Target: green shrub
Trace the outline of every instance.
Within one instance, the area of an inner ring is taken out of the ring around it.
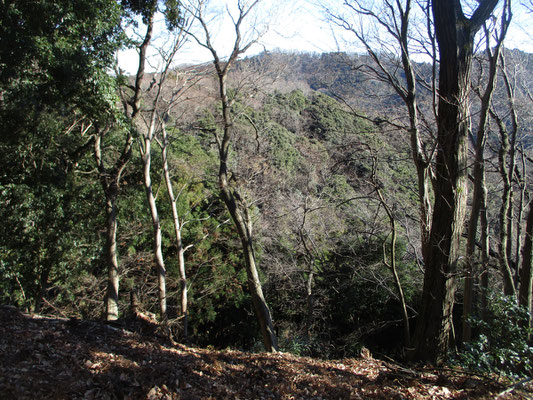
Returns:
[[[533,329],[526,327],[527,311],[518,305],[513,297],[491,292],[489,296],[489,304],[488,317],[486,321],[476,318],[472,318],[472,327],[480,333],[475,340],[465,345],[464,349],[454,358],[457,363],[469,369],[485,373],[495,373],[512,377],[531,375],[533,371],[533,348],[530,341]]]

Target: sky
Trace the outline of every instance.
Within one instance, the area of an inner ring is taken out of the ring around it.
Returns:
[[[269,22],[268,30],[261,38],[258,44],[249,49],[246,55],[251,55],[259,53],[265,50],[274,50],[318,53],[334,51],[338,49],[331,27],[323,18],[318,7],[314,6],[307,0],[266,0],[264,4],[274,9],[266,18]],[[221,55],[227,55],[231,50],[234,38],[232,22],[228,18],[220,19],[214,21],[212,32],[215,39],[215,45]],[[183,47],[177,55],[175,61],[175,65],[204,63],[211,60],[211,54],[192,41]],[[137,57],[137,52],[135,48],[119,53],[119,66],[130,74],[135,72]],[[226,11],[224,3],[234,3],[234,1],[215,0],[214,3],[220,3],[215,11]],[[161,18],[156,24],[156,30],[164,30],[164,23]]]
[[[318,53],[338,51],[360,52],[364,50],[345,32],[338,28],[333,27],[331,23],[327,22],[321,7],[317,6],[315,0],[266,0],[260,3],[263,7],[257,9],[256,15],[251,15],[250,21],[262,28],[261,21],[268,21],[268,30],[262,35],[258,44],[250,48],[246,55],[251,55],[259,53],[265,50],[269,51],[278,50],[289,52],[305,52]],[[210,3],[214,13],[208,16],[211,20],[210,25],[216,46],[221,56],[229,55],[233,44],[233,23],[228,17],[227,11],[234,12],[230,7],[234,0],[211,0]],[[515,2],[513,13],[513,21],[505,44],[511,48],[518,48],[533,53],[533,34],[530,29],[533,15],[528,13]],[[199,64],[211,61],[211,54],[191,40],[178,53],[174,61],[174,65],[187,64]],[[130,74],[136,71],[137,53],[135,49],[119,52],[119,66]],[[162,37],[165,31],[163,20],[161,16],[156,24],[157,39],[154,43],[163,43]],[[152,52],[152,70],[157,69],[157,58]],[[324,0],[339,5],[339,0]],[[221,19],[220,15],[226,16]]]

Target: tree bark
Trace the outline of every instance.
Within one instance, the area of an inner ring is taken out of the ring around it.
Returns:
[[[415,357],[420,360],[440,364],[446,360],[452,328],[452,314],[456,289],[457,264],[460,252],[459,248],[466,208],[467,188],[467,137],[470,119],[469,112],[469,94],[471,65],[474,35],[489,16],[497,4],[498,0],[488,0],[481,2],[470,19],[464,16],[459,1],[434,0],[432,6],[436,37],[439,47],[440,58],[437,150],[434,209],[428,246],[421,308],[415,334]]]
[[[219,146],[219,182],[222,198],[236,227],[241,241],[250,292],[255,313],[259,323],[265,348],[267,352],[277,351],[277,340],[274,330],[270,311],[264,297],[258,273],[253,247],[252,224],[247,205],[243,203],[242,197],[239,193],[237,188],[230,187],[228,176],[228,161],[233,125],[229,100],[227,94],[227,65],[223,69],[219,59],[215,64],[218,76],[220,97],[222,105],[222,113],[224,124],[224,133]]]
[[[502,203],[500,208],[499,219],[500,226],[499,237],[499,261],[504,283],[504,295],[508,296],[517,294],[513,279],[513,276],[509,260],[510,249],[509,246],[510,242],[509,233],[513,233],[509,226],[510,223],[509,216],[511,212],[512,192],[512,176],[507,165],[507,157],[510,147],[509,137],[505,123],[499,118],[493,114],[499,126],[501,146],[499,153],[499,162],[500,172],[503,182],[503,186]]]
[[[133,142],[131,132],[128,132],[125,144],[121,155],[111,169],[106,168],[103,160],[102,149],[102,139],[106,132],[96,128],[94,147],[94,153],[100,179],[106,200],[106,243],[105,247],[106,261],[108,269],[108,282],[106,296],[105,295],[106,320],[110,321],[118,319],[119,315],[118,301],[119,295],[119,268],[117,252],[117,243],[116,239],[117,231],[117,213],[116,204],[119,192],[120,180],[124,169],[131,156],[131,150]]]
[[[486,219],[487,201],[487,193],[484,155],[486,142],[486,131],[491,103],[497,80],[497,68],[501,50],[511,16],[507,14],[505,6],[501,21],[500,31],[494,51],[491,47],[490,32],[485,28],[485,38],[487,45],[486,52],[489,64],[488,81],[481,99],[481,106],[478,127],[476,133],[474,175],[474,186],[470,218],[468,228],[468,234],[466,252],[466,265],[464,281],[463,314],[462,342],[467,342],[471,340],[471,324],[469,320],[473,309],[474,287],[474,281],[477,275],[475,258],[474,254],[480,213],[484,213],[482,218]],[[488,226],[485,219],[482,223],[481,243],[482,250],[482,271],[488,270],[488,252]]]
[[[187,277],[185,265],[185,257],[184,255],[186,250],[183,245],[182,236],[182,224],[179,217],[173,186],[168,165],[168,153],[167,149],[168,145],[168,138],[166,128],[164,122],[162,122],[162,133],[163,135],[162,152],[164,176],[172,211],[175,236],[178,253],[178,262],[180,278],[180,287],[181,291],[180,302],[180,308],[181,316],[183,319],[183,334],[186,338],[188,335],[188,290]]]
[[[158,285],[158,294],[160,318],[164,321],[167,316],[166,293],[166,270],[162,250],[162,237],[161,228],[155,196],[153,192],[151,177],[151,145],[153,138],[153,134],[155,120],[153,120],[148,133],[143,140],[144,144],[141,150],[143,169],[144,185],[153,226],[153,241],[154,261],[157,269]]]
[[[106,203],[106,256],[108,267],[108,281],[106,301],[106,320],[110,321],[118,319],[119,314],[118,305],[119,281],[119,276],[116,235],[117,231],[116,204],[116,195],[110,194],[112,195],[107,196]]]
[[[533,327],[533,311],[532,307],[533,303],[533,277],[532,273],[533,261],[533,200],[530,205],[527,221],[523,252],[523,262],[520,274],[520,283],[521,281],[519,292],[519,305],[525,308],[528,312],[528,319],[527,323],[530,328]]]
[[[199,44],[211,52],[218,82],[219,99],[222,107],[222,113],[223,131],[221,136],[215,132],[219,153],[219,170],[218,177],[221,196],[236,227],[242,246],[249,288],[255,313],[260,327],[266,351],[272,352],[277,351],[277,340],[274,330],[270,311],[263,295],[261,283],[259,278],[253,246],[252,221],[248,211],[248,207],[237,186],[230,185],[228,164],[230,147],[233,137],[234,127],[230,108],[231,104],[227,94],[227,76],[230,68],[240,55],[245,52],[257,41],[257,37],[253,38],[247,37],[248,41],[243,44],[242,24],[251,11],[262,0],[255,0],[250,3],[242,2],[237,3],[238,14],[231,17],[234,28],[235,38],[232,52],[226,60],[221,60],[212,42],[210,33],[203,15],[203,3],[199,2],[199,7],[193,10],[194,17],[200,25],[205,36],[202,41],[194,33],[188,32]]]
[[[396,246],[397,234],[396,219],[392,210],[386,202],[380,189],[379,184],[376,178],[377,161],[377,157],[373,156],[372,183],[373,184],[379,200],[385,210],[389,220],[391,240],[390,245],[390,251],[389,260],[387,260],[387,250],[386,241],[383,242],[383,261],[386,267],[387,267],[391,270],[398,295],[402,311],[402,316],[404,332],[404,348],[411,350],[411,338],[409,318],[403,288],[398,273],[396,263]]]

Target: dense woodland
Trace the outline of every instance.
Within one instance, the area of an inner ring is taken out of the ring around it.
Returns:
[[[0,302],[36,313],[120,322],[124,316],[151,316],[175,342],[254,351],[284,351],[321,358],[357,356],[363,347],[399,360],[457,363],[469,368],[515,375],[532,374],[532,274],[533,205],[530,191],[533,156],[533,55],[504,46],[515,4],[508,0],[460,1],[345,1],[342,11],[324,7],[324,15],[367,51],[306,54],[265,51],[252,57],[246,54],[268,23],[255,13],[269,2],[234,0],[228,8],[212,10],[204,1],[41,0],[0,2],[0,150]],[[188,42],[209,50],[212,63],[176,66],[172,59]],[[229,25],[235,34],[229,55],[216,47],[214,15],[230,13]],[[136,74],[128,75],[116,65],[116,52],[124,47],[138,48]],[[362,16],[373,29],[360,29],[355,21]],[[165,31],[155,23],[164,18]]]

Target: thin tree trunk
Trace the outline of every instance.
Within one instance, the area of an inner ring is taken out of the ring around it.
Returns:
[[[252,229],[252,222],[246,206],[236,188],[231,188],[228,179],[228,164],[229,148],[232,137],[233,122],[231,116],[226,84],[227,70],[223,72],[219,63],[214,63],[218,70],[220,97],[221,95],[222,110],[224,125],[224,132],[220,147],[219,155],[220,159],[219,180],[222,198],[238,231],[242,246],[248,280],[248,284],[251,295],[254,308],[260,327],[266,351],[270,352],[277,351],[277,339],[274,332],[271,314],[264,297],[257,269],[253,246]]]
[[[499,159],[502,178],[504,182],[504,191],[502,197],[502,204],[500,212],[500,265],[504,280],[504,294],[510,296],[516,296],[516,288],[514,282],[511,261],[513,237],[513,189],[512,185],[514,172],[516,163],[516,137],[518,129],[518,119],[514,101],[514,89],[507,73],[504,52],[500,56],[502,68],[501,69],[507,95],[511,120],[511,135],[508,134],[507,127],[500,118],[496,120],[498,124],[501,136],[502,146]],[[509,155],[509,166],[507,166],[507,155]]]
[[[39,283],[39,287],[36,295],[34,307],[34,312],[39,313],[41,309],[48,285],[49,276],[51,271],[51,265],[46,264],[43,268],[40,275]]]
[[[95,135],[94,150],[95,159],[101,183],[106,199],[106,243],[105,248],[106,262],[108,269],[108,282],[106,296],[105,295],[106,320],[110,321],[118,319],[119,315],[118,301],[119,295],[119,269],[117,251],[117,213],[116,204],[118,196],[121,176],[124,169],[131,156],[131,151],[133,140],[130,131],[128,133],[122,154],[111,169],[107,169],[104,164],[102,153],[102,139],[106,132],[98,129]]]
[[[489,227],[487,211],[488,207],[487,203],[488,193],[487,187],[484,185],[483,192],[482,206],[480,215],[481,223],[481,262],[482,268],[480,273],[481,293],[480,307],[482,320],[486,321],[488,312],[488,299],[489,277],[489,262],[490,248]]]
[[[533,297],[533,276],[532,272],[533,264],[533,201],[531,201],[527,221],[523,252],[523,262],[520,277],[520,286],[518,298],[519,300],[519,305],[525,308],[528,312],[528,319],[527,323],[530,328],[533,327],[532,301]]]
[[[471,325],[469,320],[472,313],[474,293],[474,279],[477,274],[474,254],[479,216],[482,209],[484,209],[486,217],[487,195],[484,154],[486,142],[486,130],[492,98],[497,79],[497,69],[500,52],[509,22],[506,11],[502,16],[500,35],[497,39],[497,44],[493,51],[490,46],[490,34],[485,28],[485,35],[487,43],[486,53],[489,61],[488,81],[484,92],[481,98],[481,108],[478,126],[476,134],[474,174],[474,186],[471,213],[468,228],[468,234],[466,252],[466,266],[464,282],[463,315],[462,341],[467,342],[471,340]],[[488,238],[486,237],[481,242],[483,255],[488,252]],[[481,236],[486,236],[487,232],[483,231]],[[482,269],[488,268],[483,264]],[[489,261],[485,257],[485,262]]]
[[[166,295],[166,270],[162,250],[162,239],[161,228],[155,196],[153,192],[151,177],[151,147],[155,126],[155,114],[148,133],[144,138],[141,150],[143,169],[144,185],[153,226],[153,241],[154,261],[157,269],[159,309],[161,320],[165,320],[167,316]]]
[[[109,321],[118,319],[119,312],[118,307],[119,277],[116,236],[117,230],[116,207],[116,196],[111,195],[106,201],[106,214],[107,218],[106,229],[106,255],[108,267],[108,283],[106,301],[106,319]]]
[[[151,176],[151,146],[154,139],[157,122],[157,106],[160,93],[162,88],[160,83],[158,90],[151,112],[146,132],[143,134],[139,144],[143,169],[143,182],[152,221],[153,231],[153,242],[154,262],[157,270],[158,288],[158,297],[159,311],[161,320],[165,321],[167,317],[166,284],[166,269],[162,249],[162,235],[156,200],[153,190]],[[137,117],[141,111],[141,107],[142,91],[141,87],[144,75],[144,71],[148,47],[152,38],[152,34],[155,18],[155,11],[152,11],[147,22],[147,28],[143,43],[140,47],[139,58],[139,69],[137,74],[133,105],[134,112],[132,118],[133,124],[137,123]]]
[[[419,206],[421,235],[421,244],[424,261],[427,262],[427,253],[428,245],[431,229],[432,208],[430,199],[431,175],[431,165],[426,159],[423,152],[419,129],[419,119],[417,102],[416,83],[416,75],[410,58],[408,45],[409,35],[409,16],[412,2],[408,0],[406,4],[405,10],[400,12],[401,18],[401,24],[399,40],[401,48],[401,53],[402,63],[406,79],[407,89],[402,96],[407,107],[409,116],[411,153],[416,168],[418,181]]]
[[[194,12],[194,17],[199,23],[206,37],[202,41],[192,33],[188,32],[199,44],[211,52],[218,81],[219,98],[222,109],[223,132],[222,137],[215,131],[215,136],[219,152],[219,184],[222,198],[235,225],[241,241],[248,280],[248,284],[251,295],[255,313],[260,327],[266,352],[277,351],[277,339],[274,332],[271,315],[263,294],[257,268],[253,246],[252,223],[247,206],[237,188],[229,184],[229,170],[228,165],[230,144],[233,138],[233,122],[230,108],[231,104],[227,94],[227,76],[230,68],[240,55],[247,51],[258,40],[248,37],[247,42],[243,44],[242,24],[260,0],[256,0],[249,3],[239,1],[238,12],[232,19],[235,35],[232,52],[227,59],[221,60],[212,42],[210,33],[206,22],[203,16],[203,3]]]
[[[313,269],[311,265],[306,282],[306,315],[305,334],[308,341],[311,335],[311,330],[313,319],[314,304],[313,293],[313,288],[314,274]]]
[[[116,206],[122,173],[131,158],[133,141],[132,129],[128,129],[122,153],[111,168],[106,168],[102,153],[102,140],[107,131],[96,127],[94,150],[94,154],[100,180],[106,199],[106,261],[108,269],[108,284],[105,298],[106,320],[117,320],[119,315],[118,303],[119,293],[119,272],[116,237],[117,231],[117,211]],[[134,92],[131,103],[132,109],[130,119],[134,121],[140,111],[140,101],[141,85],[144,74],[144,67],[147,48],[151,38],[151,26],[149,26],[144,40],[140,47],[139,58],[139,67],[136,75]],[[128,116],[128,103],[121,92],[125,115]]]
[[[522,264],[522,258],[521,254],[522,248],[522,223],[524,210],[525,204],[524,206],[526,187],[526,164],[525,155],[522,147],[521,152],[521,156],[522,172],[519,172],[517,165],[516,168],[516,174],[518,177],[518,182],[520,190],[519,193],[518,212],[516,220],[516,245],[515,260],[517,268],[516,267],[515,280],[514,278],[515,287],[518,286],[518,279],[520,275],[520,267]]]
[[[377,160],[375,156],[373,158],[372,184],[373,183],[380,202],[387,214],[389,220],[391,239],[389,260],[387,260],[387,255],[386,242],[383,243],[383,263],[391,270],[396,288],[399,297],[402,310],[402,314],[404,333],[404,349],[411,349],[411,337],[408,312],[402,285],[398,273],[396,263],[396,245],[397,235],[396,220],[392,210],[385,201],[375,177]]]
[[[503,182],[503,187],[502,202],[499,215],[500,228],[499,235],[499,257],[500,267],[504,282],[504,295],[515,295],[516,289],[514,285],[513,276],[508,257],[509,251],[508,247],[509,241],[509,230],[508,226],[509,222],[509,211],[512,198],[512,183],[507,164],[507,156],[510,148],[509,137],[505,123],[493,113],[492,114],[498,124],[500,133],[501,147],[499,153],[499,162],[500,172]]]
[[[277,351],[277,340],[274,330],[270,312],[263,294],[255,259],[251,227],[251,220],[245,205],[236,199],[241,197],[236,190],[230,190],[227,178],[227,174],[221,171],[220,178],[220,182],[222,197],[237,229],[241,241],[245,263],[249,287],[255,312],[259,323],[266,351],[270,352]],[[225,169],[222,166],[221,170]]]
[[[177,208],[177,199],[175,198],[174,191],[168,165],[168,138],[166,128],[164,122],[162,122],[162,131],[163,137],[162,152],[164,176],[172,212],[176,243],[178,251],[178,261],[180,277],[180,287],[181,291],[180,304],[180,310],[183,321],[183,333],[186,338],[188,335],[188,288],[184,254],[186,250],[183,245],[181,232],[182,228]]]

